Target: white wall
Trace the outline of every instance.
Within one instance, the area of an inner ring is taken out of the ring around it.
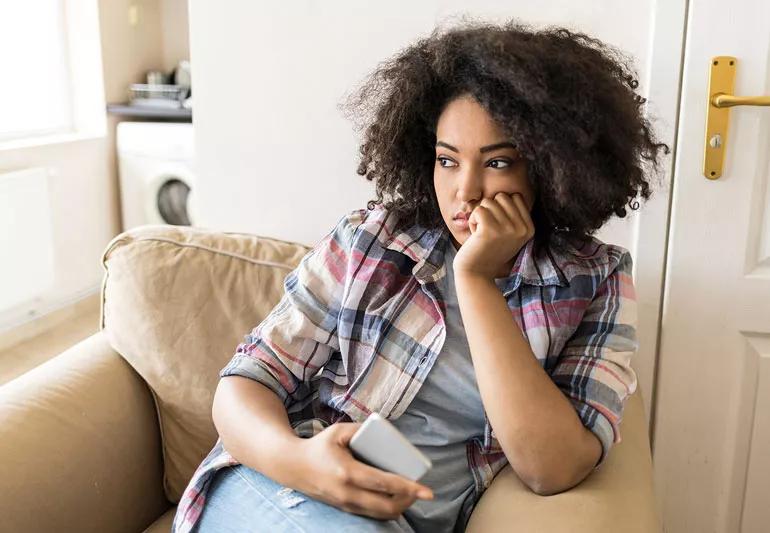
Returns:
[[[367,200],[374,198],[374,185],[356,174],[358,141],[350,124],[334,106],[383,60],[430,31],[436,25],[467,14],[497,21],[513,17],[536,26],[559,25],[587,33],[621,49],[635,59],[640,93],[651,100],[646,107],[655,115],[659,139],[673,148],[685,0],[676,0],[660,5],[652,0],[615,2],[611,0],[550,0],[543,2],[484,0],[473,2],[454,0],[363,2],[353,0],[276,2],[230,2],[225,10],[222,4],[205,0],[190,0],[190,44],[195,97],[197,195],[200,225],[224,230],[250,232],[312,245],[319,240],[347,210],[365,207]],[[622,219],[612,219],[597,235],[600,239],[628,247],[635,259],[635,278],[638,297],[641,349],[636,365],[648,413],[652,396],[670,182],[667,160],[663,161],[662,185],[642,210]]]
[[[189,25],[187,0],[160,0],[161,9],[162,39],[163,69],[168,72],[172,71],[179,61],[184,59],[189,60]]]
[[[459,1],[398,1],[378,3],[352,1],[238,2],[223,10],[221,3],[190,0],[191,50],[193,65],[199,208],[202,216],[201,225],[270,235],[310,244],[316,242],[345,211],[363,206],[373,196],[374,186],[355,173],[358,142],[350,124],[334,106],[378,64],[433,28],[435,23],[463,12],[486,17],[517,17],[534,24],[558,23],[582,29],[626,50],[637,58],[641,85],[646,77],[652,2],[574,1],[536,3],[493,0],[474,2],[472,12],[462,10],[470,4]],[[631,226],[612,227],[611,241],[631,243]]]

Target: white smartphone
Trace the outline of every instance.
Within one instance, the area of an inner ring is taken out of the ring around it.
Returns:
[[[432,466],[431,461],[417,448],[391,423],[376,412],[372,412],[363,423],[350,440],[349,446],[355,458],[367,464],[402,476],[413,481],[418,481]]]

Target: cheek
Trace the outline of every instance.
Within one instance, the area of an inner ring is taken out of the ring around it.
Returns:
[[[535,199],[534,193],[532,190],[528,190],[525,196],[525,199],[528,207],[530,211],[531,211],[534,205]]]
[[[451,209],[450,200],[450,192],[444,189],[446,187],[438,186],[434,180],[434,190],[439,206],[443,212],[445,210]]]
[[[533,189],[531,185],[525,178],[520,178],[522,179],[517,180],[517,187],[515,187],[515,191],[519,191],[524,196],[525,202],[531,211],[534,204],[535,198],[535,194]]]

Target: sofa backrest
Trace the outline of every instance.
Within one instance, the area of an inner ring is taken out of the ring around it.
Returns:
[[[116,236],[106,247],[101,261],[105,270],[102,287],[101,327],[112,345],[147,383],[154,396],[161,431],[164,460],[164,488],[169,501],[177,503],[192,474],[216,441],[217,435],[211,416],[213,395],[219,380],[218,374],[234,354],[237,346],[279,301],[283,294],[285,277],[311,248],[301,244],[262,236],[179,226],[153,225],[135,228]]]

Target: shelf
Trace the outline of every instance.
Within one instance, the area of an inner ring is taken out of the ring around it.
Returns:
[[[124,104],[107,104],[107,109],[108,113],[116,115],[146,118],[167,119],[173,119],[192,122],[192,109],[182,108],[167,108],[143,106]]]

